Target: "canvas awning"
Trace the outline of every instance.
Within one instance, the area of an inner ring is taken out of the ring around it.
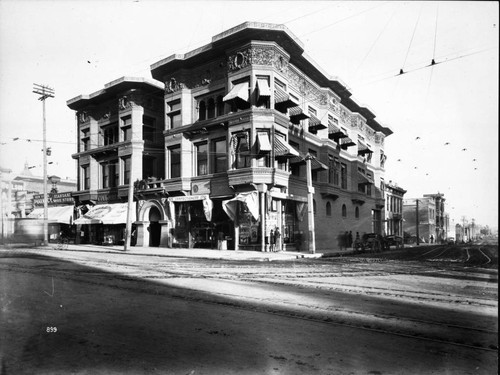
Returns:
[[[329,170],[328,166],[321,162],[315,157],[309,154],[307,154],[299,153],[301,154],[297,157],[292,158],[290,161],[291,164],[306,164],[306,159],[308,155],[311,157],[311,170],[315,171],[318,170]]]
[[[348,147],[353,146],[356,144],[347,136],[340,140],[341,148],[345,150]]]
[[[274,139],[274,152],[275,158],[278,157],[287,158],[291,158],[299,156],[299,152],[292,147],[284,140],[277,136],[275,136]]]
[[[373,180],[371,178],[360,172],[358,172],[358,184],[362,184],[366,185],[369,184],[373,184]]]
[[[289,109],[289,113],[290,121],[293,123],[298,124],[300,121],[301,120],[310,118],[310,116],[304,113],[302,109],[298,106],[294,106]]]
[[[258,151],[259,153],[263,153],[270,152],[272,149],[269,139],[269,136],[267,132],[257,132]]]
[[[328,135],[329,139],[333,139],[337,143],[339,139],[347,137],[347,134],[346,134],[338,127],[334,124],[333,123],[329,123],[328,126]]]
[[[74,221],[74,224],[126,224],[127,216],[127,211],[128,203],[116,203],[114,204],[103,204],[94,206],[85,214],[79,218]],[[132,209],[133,214],[130,219],[132,222],[136,220],[135,213],[135,209]]]
[[[367,153],[373,153],[373,151],[369,149],[369,147],[363,143],[359,141],[358,142],[358,155],[363,155]]]
[[[282,110],[286,110],[286,108],[297,106],[298,104],[290,98],[289,94],[288,94],[284,91],[278,87],[275,87],[275,92],[274,90],[275,98],[275,107],[277,107]]]
[[[322,121],[314,115],[312,114],[310,114],[309,125],[309,131],[314,133],[320,130],[328,128],[320,122]]]
[[[238,98],[246,102],[248,102],[249,96],[249,84],[248,82],[244,82],[242,83],[236,84],[227,95],[223,97],[223,101],[227,101]]]
[[[257,85],[258,89],[259,97],[270,97],[271,95],[271,91],[267,80],[265,79],[257,79]]]
[[[66,224],[72,224],[73,219],[74,205],[68,205],[66,206],[52,207],[48,207],[47,213],[48,215],[48,221]],[[28,218],[40,219],[44,219],[44,208],[35,208],[28,216]]]
[[[236,221],[237,213],[238,202],[242,202],[247,208],[252,215],[255,220],[258,220],[259,216],[259,207],[258,192],[252,191],[253,192],[240,193],[230,200],[226,200],[222,201],[222,206],[224,210],[228,216],[232,221]]]

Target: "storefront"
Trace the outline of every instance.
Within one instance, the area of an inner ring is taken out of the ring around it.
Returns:
[[[112,204],[103,204],[91,206],[87,212],[74,221],[79,239],[79,243],[84,243],[108,245],[123,245],[125,237],[125,229],[127,218],[127,213],[128,203],[114,203]],[[130,218],[131,222],[135,221],[135,203],[134,207],[131,211],[134,217]]]
[[[75,228],[73,224],[75,207],[71,192],[67,192],[63,193],[53,193],[47,195],[47,206],[48,232],[49,242],[55,242],[59,239],[61,235],[67,238],[72,242],[75,237]],[[44,219],[44,198],[43,194],[38,194],[33,196],[34,209],[27,217],[31,219]]]

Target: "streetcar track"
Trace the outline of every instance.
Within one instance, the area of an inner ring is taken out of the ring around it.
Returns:
[[[253,305],[248,305],[239,301],[236,302],[207,300],[200,296],[203,292],[187,288],[191,294],[195,294],[196,296],[181,294],[167,293],[163,287],[160,295],[172,298],[193,301],[199,303],[224,306],[242,310],[269,314],[309,321],[364,330],[414,339],[440,343],[484,351],[497,352],[498,348],[485,347],[481,345],[472,345],[454,341],[446,340],[423,336],[419,333],[415,334],[404,333],[380,328],[371,327],[366,324],[352,324],[341,321],[335,321],[330,317],[326,317],[319,318],[311,315],[303,316],[303,313],[292,311],[285,311],[272,307],[264,308]],[[135,292],[144,292],[150,294],[160,294],[157,290],[143,289],[139,287],[119,285],[111,283],[116,280],[125,281],[130,281],[139,284],[147,283],[147,281],[142,279],[121,274],[110,280],[109,273],[105,274],[95,274],[102,280],[96,281],[83,278],[86,274],[76,274],[69,270],[56,270],[52,269],[51,271],[57,275],[50,275],[60,280],[66,280],[98,286],[103,286]],[[498,331],[489,331],[476,328],[405,318],[407,321],[429,325],[435,325],[443,327],[449,327],[465,331],[476,331],[489,334],[498,334]],[[10,267],[0,267],[9,271],[22,273],[37,274],[48,277],[45,273],[47,269],[40,270],[18,265],[16,265],[14,270]],[[372,316],[387,320],[396,320],[403,321],[400,317],[378,314],[367,315],[357,311],[344,310],[338,312],[349,313],[353,313],[367,317]],[[234,295],[228,295],[224,293],[217,293],[217,295],[225,297],[229,296],[234,297]],[[315,310],[329,311],[330,310],[316,306]],[[175,287],[175,289],[187,289],[180,287]],[[262,301],[267,299],[263,299],[253,298]],[[311,307],[309,304],[302,307]],[[286,303],[286,301],[281,301],[281,303]]]

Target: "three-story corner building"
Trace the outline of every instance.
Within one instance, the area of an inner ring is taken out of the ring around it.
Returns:
[[[82,216],[74,222],[78,227],[77,241],[85,243],[119,243],[123,241],[126,221],[127,194],[129,183],[138,180],[145,180],[155,176],[164,178],[164,156],[163,133],[164,129],[163,110],[163,98],[164,84],[151,79],[123,77],[105,85],[103,89],[88,95],[82,95],[67,101],[67,106],[76,111],[78,135],[77,153],[71,155],[77,160],[78,170],[78,190],[74,194],[75,204]]]
[[[231,249],[267,250],[273,243],[279,249],[308,250],[310,218],[314,220],[316,249],[327,249],[339,246],[337,240],[345,231],[382,233],[384,200],[380,187],[384,172],[384,139],[393,132],[377,122],[373,113],[350,98],[351,93],[341,82],[328,76],[305,54],[302,44],[285,26],[247,22],[213,37],[211,43],[183,55],[174,55],[151,65],[152,78],[164,84],[161,120],[157,117],[157,123],[164,125],[162,149],[164,160],[157,159],[152,181],[143,171],[132,169],[131,180],[141,179],[135,188],[137,245],[176,247],[227,247]],[[92,200],[92,194],[105,194],[104,186],[99,186],[99,175],[104,179],[102,161],[113,159],[125,167],[124,153],[106,155],[79,151],[80,184],[87,182],[88,186],[79,193],[83,204]],[[117,84],[113,95],[104,97],[116,106],[122,93]],[[119,174],[117,184],[118,200],[127,183]],[[82,112],[85,104],[74,99],[69,106]],[[139,160],[145,156],[141,147],[142,139],[138,138],[136,149]],[[312,214],[308,215],[307,194],[313,194]],[[307,174],[306,159],[310,159],[311,173]],[[88,174],[82,167],[93,166]],[[91,104],[100,108],[100,99]],[[119,122],[123,115],[119,113],[115,117]],[[98,119],[93,128],[98,129]]]

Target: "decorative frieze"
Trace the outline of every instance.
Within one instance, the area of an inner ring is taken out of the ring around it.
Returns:
[[[279,52],[272,46],[252,46],[245,49],[229,55],[227,59],[227,68],[229,72],[241,69],[251,65],[258,65],[271,66],[275,68],[279,71],[285,73],[287,72],[289,63],[288,58]]]
[[[210,63],[196,69],[191,70],[187,72],[178,73],[166,78],[165,85],[165,93],[170,94],[185,88],[192,89],[208,85],[213,82],[225,78],[225,70],[226,62],[222,59],[218,60]]]
[[[291,86],[299,90],[304,97],[305,97],[307,101],[315,102],[321,105],[328,105],[328,96],[305,79],[305,76],[300,74],[293,69],[288,69],[287,74],[288,81]]]

